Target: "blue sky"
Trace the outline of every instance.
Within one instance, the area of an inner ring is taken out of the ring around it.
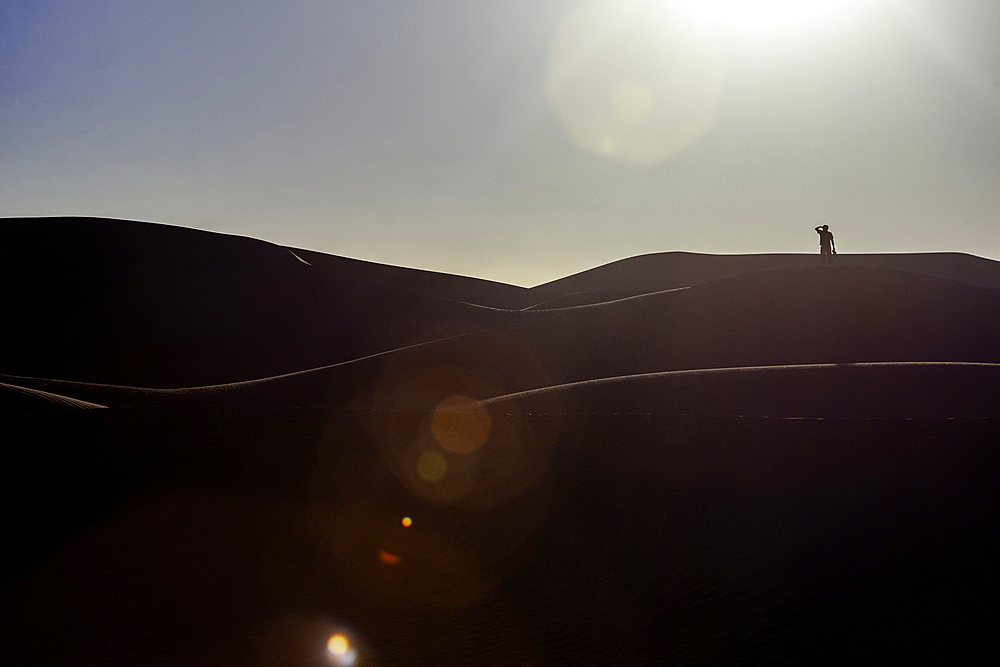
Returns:
[[[988,0],[849,2],[826,17],[778,29],[690,21],[680,2],[489,1],[161,2],[91,0],[86,2],[5,2],[0,9],[0,208],[2,216],[91,215],[138,219],[238,234],[345,256],[532,285],[634,254],[671,250],[721,253],[816,252],[815,225],[830,224],[842,252],[962,251],[1000,259],[1000,4]]]

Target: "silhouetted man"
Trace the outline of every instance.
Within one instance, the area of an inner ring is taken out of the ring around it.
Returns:
[[[815,230],[819,235],[820,239],[821,265],[826,266],[831,264],[832,255],[836,254],[833,234],[829,230],[829,225],[823,225],[820,227],[816,227]]]

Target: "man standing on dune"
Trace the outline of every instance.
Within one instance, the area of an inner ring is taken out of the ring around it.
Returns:
[[[829,230],[829,226],[824,224],[820,227],[816,227],[815,230],[820,236],[821,265],[826,266],[831,265],[832,255],[836,254],[833,234]]]

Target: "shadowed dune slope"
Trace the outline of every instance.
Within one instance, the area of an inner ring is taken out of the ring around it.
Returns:
[[[436,297],[465,302],[496,308],[518,310],[532,305],[534,297],[530,289],[483,279],[410,268],[393,266],[295,248],[290,248],[294,253],[312,265],[335,276],[374,282],[391,287]]]
[[[818,267],[820,259],[818,254],[780,254],[720,255],[680,252],[665,252],[630,257],[549,282],[532,288],[533,294],[550,297],[561,294],[612,291],[648,292],[700,284],[735,276],[774,270]],[[915,253],[873,254],[839,254],[833,259],[836,267],[859,267],[891,269],[945,278],[981,287],[1000,288],[1000,262],[961,253]]]
[[[0,279],[8,288],[4,312],[8,322],[7,342],[0,354],[0,369],[12,374],[156,387],[183,386],[245,380],[316,367],[408,344],[503,323],[506,312],[401,290],[365,280],[363,275],[335,276],[297,260],[287,249],[257,240],[156,224],[92,218],[33,218],[0,220]]]
[[[882,269],[836,268],[773,271],[731,278],[691,288],[623,299],[603,304],[537,312],[536,319],[512,326],[471,333],[301,373],[229,385],[147,393],[111,388],[87,387],[10,378],[11,383],[64,393],[104,404],[207,402],[217,404],[269,404],[428,410],[452,393],[483,399],[552,385],[663,371],[799,364],[828,364],[870,362],[971,362],[1000,363],[1000,342],[993,333],[1000,327],[1000,292],[949,280]]]

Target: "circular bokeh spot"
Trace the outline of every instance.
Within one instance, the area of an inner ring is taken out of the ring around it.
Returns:
[[[715,121],[723,91],[726,59],[711,31],[701,28],[677,3],[664,0],[593,0],[580,5],[564,19],[555,35],[546,75],[547,96],[567,133],[582,150],[619,162],[645,166],[658,164],[695,144],[710,131]]]
[[[420,456],[417,462],[417,471],[422,480],[429,482],[436,482],[440,480],[445,476],[448,467],[447,462],[441,454],[431,451],[427,451]]]
[[[467,454],[476,450],[487,442],[491,427],[491,419],[489,414],[479,401],[466,396],[454,395],[439,403],[432,416],[431,430],[441,447],[454,453]]]
[[[350,647],[349,642],[343,634],[337,633],[330,637],[327,644],[328,651],[331,655],[339,657],[346,654]]]
[[[612,97],[612,101],[616,111],[616,115],[621,121],[630,122],[638,121],[648,116],[654,109],[653,97],[647,85],[634,81],[624,81],[615,87]]]

